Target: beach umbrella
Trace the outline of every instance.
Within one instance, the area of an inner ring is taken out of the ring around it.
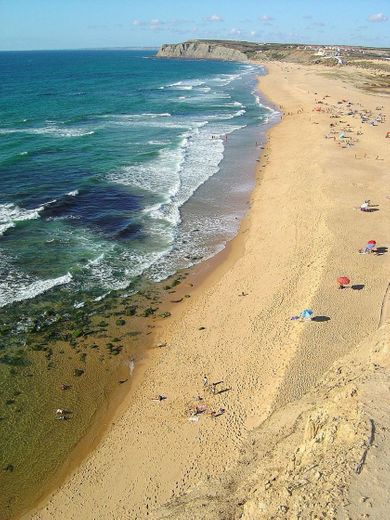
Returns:
[[[301,313],[300,315],[301,317],[306,319],[311,318],[312,314],[313,316],[313,311],[310,309],[304,309]]]
[[[350,283],[350,279],[348,277],[344,276],[341,276],[337,278],[337,281],[340,286],[340,288],[342,288]]]
[[[369,244],[371,244],[376,245],[376,241],[374,240],[370,240],[366,243]]]
[[[311,319],[312,314],[313,316],[313,311],[310,309],[304,309],[299,315],[291,317],[291,320],[306,319]]]

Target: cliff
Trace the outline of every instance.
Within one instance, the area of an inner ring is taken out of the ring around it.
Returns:
[[[174,44],[168,44],[162,45],[157,54],[158,57],[175,58],[209,59],[233,61],[248,61],[248,57],[246,53],[255,46],[252,44],[245,44],[245,42],[206,41],[193,40],[182,43]]]
[[[168,58],[179,58],[233,61],[245,62],[249,60],[261,62],[275,61],[305,64],[321,64],[329,67],[343,65],[356,65],[360,68],[381,71],[383,76],[382,80],[387,86],[389,78],[389,65],[390,53],[389,49],[354,47],[333,47],[291,44],[269,43],[256,43],[244,41],[220,40],[191,40],[175,44],[163,44],[157,53],[157,57]]]
[[[182,43],[162,45],[157,54],[158,57],[171,58],[205,59],[212,60],[236,61],[245,62],[250,60],[263,62],[270,61],[280,61],[304,63],[309,63],[318,61],[317,57],[313,55],[313,51],[309,51],[295,44],[286,44],[266,43],[262,44],[243,41],[221,40],[190,40]],[[331,65],[328,59],[326,65]]]

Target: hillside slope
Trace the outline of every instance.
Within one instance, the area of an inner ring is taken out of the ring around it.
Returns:
[[[278,410],[258,428],[252,432],[238,464],[234,469],[216,481],[209,481],[194,489],[188,494],[174,501],[153,515],[154,519],[165,520],[205,519],[214,520],[241,519],[245,520],[302,519],[322,518],[353,519],[366,518],[381,520],[387,517],[390,491],[383,483],[390,481],[390,412],[387,405],[390,382],[390,321],[359,346],[356,350],[335,364],[306,396]]]

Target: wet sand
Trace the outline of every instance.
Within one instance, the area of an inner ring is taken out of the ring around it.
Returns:
[[[25,517],[36,520],[120,519],[156,517],[162,504],[219,475],[234,465],[249,431],[258,426],[278,407],[303,395],[339,357],[349,352],[378,327],[383,296],[388,284],[389,255],[382,249],[383,254],[359,255],[358,249],[371,239],[375,239],[379,247],[386,248],[390,210],[388,173],[385,166],[389,156],[385,125],[372,126],[349,115],[345,99],[375,112],[377,105],[383,105],[382,113],[389,114],[389,99],[366,94],[318,67],[312,69],[288,64],[269,64],[270,74],[261,80],[260,89],[284,110],[283,122],[272,129],[257,172],[257,183],[251,199],[251,209],[241,225],[239,234],[221,256],[214,259],[215,268],[195,287],[187,287],[192,297],[184,298],[156,330],[156,341],[168,344],[145,367],[143,375],[123,405],[113,425],[98,447],[80,466],[64,485],[35,512]],[[344,147],[345,140],[326,138],[336,120],[341,127],[351,124],[353,145]],[[290,317],[307,307],[313,308],[316,320],[306,323],[291,321]],[[347,274],[358,289],[337,289],[336,277]],[[364,213],[355,208],[368,197],[379,211]],[[214,393],[203,384],[205,374],[209,383],[223,381]],[[331,117],[338,108],[344,111],[336,118]],[[197,405],[201,412],[190,417]],[[159,395],[167,397],[161,401],[152,400]],[[215,418],[211,412],[225,411]]]

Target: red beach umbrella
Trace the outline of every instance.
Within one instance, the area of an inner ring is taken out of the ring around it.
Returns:
[[[340,276],[342,277],[337,278],[337,281],[339,285],[343,287],[344,286],[349,284],[350,283],[350,279],[349,278],[345,276]]]
[[[376,245],[376,241],[374,240],[370,240],[366,243]]]

